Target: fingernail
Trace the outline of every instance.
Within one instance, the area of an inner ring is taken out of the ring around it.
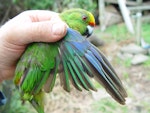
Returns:
[[[64,34],[65,30],[65,24],[63,23],[59,23],[61,22],[53,24],[52,29],[52,33],[55,35],[60,35]]]

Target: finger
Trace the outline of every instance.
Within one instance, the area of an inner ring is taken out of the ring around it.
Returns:
[[[52,12],[52,11],[38,10],[29,10],[31,11],[26,11],[22,13],[22,15],[27,16],[31,19],[32,22],[44,21],[49,20],[53,17],[57,16],[55,17],[57,18],[58,17],[58,13]]]
[[[27,26],[30,28],[26,28],[29,30],[27,31],[25,31],[27,36],[26,37],[26,42],[24,43],[37,42],[54,42],[59,40],[66,34],[67,30],[67,25],[63,22],[59,20],[60,21],[50,21],[42,22],[34,23],[30,26]],[[28,36],[32,36],[31,38]]]
[[[34,11],[26,11],[23,13],[19,15],[5,24],[1,30],[5,33],[2,34],[1,32],[1,35],[7,35],[5,39],[7,42],[18,45],[24,45],[28,44],[32,42],[53,42],[58,40],[62,38],[66,33],[67,29],[67,25],[59,18],[58,14],[50,11],[32,10]],[[17,22],[19,23],[16,23]]]
[[[46,21],[38,22],[28,23],[22,26],[22,25],[15,27],[17,28],[12,29],[10,34],[7,34],[9,39],[7,39],[8,42],[18,45],[24,45],[28,44],[32,42],[54,42],[60,40],[62,38],[63,38],[67,31],[67,27],[66,23],[65,23],[59,19],[55,19],[57,20]]]

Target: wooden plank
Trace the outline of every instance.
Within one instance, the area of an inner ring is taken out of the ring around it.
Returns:
[[[104,0],[100,0],[98,1],[99,5],[98,3],[99,7],[99,14],[100,16],[99,15],[100,27],[101,31],[104,31],[106,29],[105,20],[105,4]]]
[[[130,5],[134,6],[139,5],[137,2],[133,1],[126,1],[126,5]],[[118,1],[116,0],[105,0],[106,3],[109,3],[118,4]]]
[[[139,10],[141,11],[146,10],[150,10],[150,3],[149,5],[145,6],[147,5],[140,6],[142,5],[133,7],[128,7],[128,9],[132,11]]]
[[[135,34],[138,46],[139,45],[141,45],[141,27],[142,23],[141,19],[142,17],[142,13],[141,12],[137,12],[136,15],[136,24],[135,29],[136,33]]]
[[[127,28],[130,33],[134,34],[134,30],[133,27],[130,16],[129,12],[125,4],[125,1],[123,0],[118,0],[119,7],[120,9],[124,20]]]

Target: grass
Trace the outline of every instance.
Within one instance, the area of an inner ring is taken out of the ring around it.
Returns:
[[[99,33],[101,32],[98,32],[101,30],[97,29],[95,30],[95,34],[99,34],[100,33],[101,38],[105,41],[109,42],[110,41],[114,40],[118,42],[124,40],[131,38],[132,36],[127,30],[125,24],[119,24],[117,25],[113,25],[109,27],[103,32]]]
[[[148,61],[144,62],[143,66],[146,67],[150,67],[150,58]]]
[[[20,99],[19,92],[17,90],[13,90],[13,93],[10,106],[9,113],[16,113],[17,110],[17,113],[36,113],[31,106],[30,103],[27,102],[23,104],[21,100]]]
[[[107,33],[111,34],[112,38],[113,39],[117,41],[118,42],[122,40],[125,40],[131,37],[131,35],[127,30],[125,24],[117,24],[119,25],[115,25],[108,27],[104,33]]]
[[[1,110],[1,105],[0,108],[0,113],[17,113],[15,112],[20,113],[36,113],[34,109],[31,106],[29,102],[22,103],[21,99],[20,98],[19,92],[12,83],[11,81],[5,81],[4,84],[7,84],[7,88],[6,86],[2,86],[6,89],[5,90],[10,90],[7,92],[6,99],[7,97],[7,101],[6,106],[5,104]],[[5,92],[7,91],[3,91]]]
[[[108,98],[103,98],[103,99],[96,101],[92,104],[92,107],[93,113],[129,113],[127,106],[124,106],[120,105],[116,102],[115,101]]]
[[[149,108],[150,104],[149,102],[142,102],[142,104],[144,107],[144,109],[145,113],[148,112],[146,113],[150,113],[150,106]]]
[[[135,36],[129,33],[125,25],[126,24],[116,24],[118,25],[113,25],[109,27],[107,27],[105,31],[100,33],[101,37],[103,40],[108,40],[106,41],[112,40],[110,41],[114,40],[118,42],[119,42],[123,40],[127,40],[127,39],[135,37]],[[150,27],[150,23],[143,23],[142,26],[141,31],[142,29],[141,33],[142,31],[142,36],[147,43],[150,43],[150,33],[149,31]],[[96,34],[100,32],[99,31],[101,30],[97,29],[95,31]],[[108,38],[105,37],[105,34],[109,34],[110,37]]]
[[[150,30],[149,32],[150,28],[150,23],[143,23],[142,28],[142,37],[144,38],[146,42],[150,44]]]
[[[131,58],[127,58],[123,60],[117,57],[115,59],[114,57],[114,62],[119,65],[121,65],[127,68],[130,68],[132,66],[131,62]]]
[[[131,60],[132,59],[128,58],[124,60],[118,59],[122,61],[118,64],[125,66],[123,67],[130,68],[131,66]]]
[[[124,78],[127,79],[129,78],[129,73],[128,72],[124,72],[123,75]]]

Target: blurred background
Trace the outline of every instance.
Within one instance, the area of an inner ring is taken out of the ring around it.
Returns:
[[[53,92],[47,95],[46,103],[45,108],[46,113],[150,113],[150,53],[150,0],[38,0],[0,0],[0,26],[4,24],[7,21],[23,11],[28,10],[35,9],[39,9],[50,10],[58,12],[72,8],[82,8],[90,11],[94,14],[96,21],[96,26],[93,35],[89,39],[92,43],[98,47],[106,56],[111,63],[121,79],[127,91],[128,95],[127,101],[125,106],[120,105],[112,99],[100,85],[95,82],[98,92],[91,92],[84,91],[80,92],[73,88],[70,94],[64,91],[60,85],[58,79],[55,86]],[[30,105],[27,101],[24,105],[20,100],[19,95],[12,82],[13,81],[4,81],[0,86],[0,88],[5,94],[8,100],[5,106],[0,106],[0,113],[36,113],[34,109]]]

